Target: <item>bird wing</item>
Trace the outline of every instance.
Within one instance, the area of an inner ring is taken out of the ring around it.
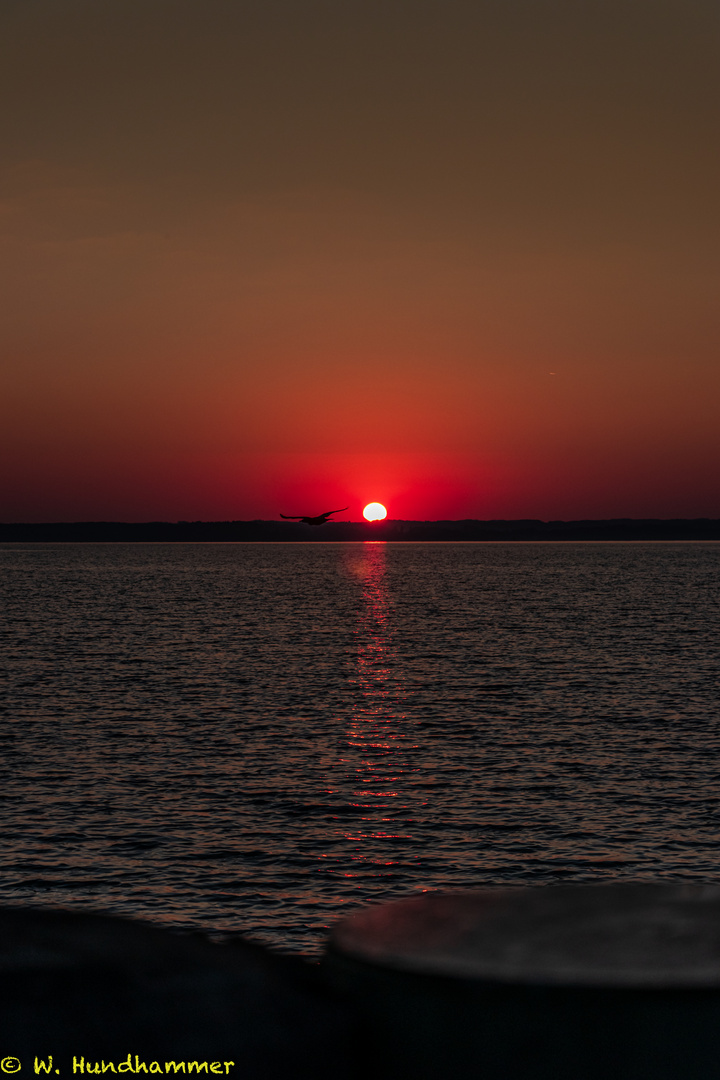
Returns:
[[[346,507],[339,510],[332,510],[319,515],[315,517],[296,515],[293,516],[280,513],[280,517],[287,520],[298,520],[310,524],[318,524],[325,523],[328,517],[333,514],[349,509],[349,507]]]

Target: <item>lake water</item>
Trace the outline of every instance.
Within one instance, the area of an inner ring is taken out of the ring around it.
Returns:
[[[720,543],[564,543],[430,544],[3,545],[0,549],[3,582],[1,767],[2,902],[89,907],[221,935],[241,933],[287,951],[317,953],[329,924],[358,905],[429,889],[616,879],[720,880]]]

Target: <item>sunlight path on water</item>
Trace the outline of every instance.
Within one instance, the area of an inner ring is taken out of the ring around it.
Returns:
[[[4,902],[88,906],[220,934],[244,933],[288,950],[317,951],[329,924],[354,906],[426,889],[647,877],[689,881],[716,880],[720,794],[717,690],[720,631],[720,544],[424,544],[0,545],[4,586],[0,784]]]

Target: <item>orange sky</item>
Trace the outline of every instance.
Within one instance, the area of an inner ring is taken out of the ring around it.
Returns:
[[[714,2],[472,0],[262,0],[7,0],[0,12],[0,356],[0,521],[246,519],[343,507],[358,521],[366,501],[382,500],[393,518],[720,516],[720,282],[719,207],[720,15]]]

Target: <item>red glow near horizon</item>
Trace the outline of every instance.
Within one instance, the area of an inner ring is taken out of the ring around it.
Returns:
[[[302,3],[282,6],[231,4],[174,4],[171,35],[164,5],[51,3],[0,5],[0,34],[13,41],[2,72],[13,91],[13,137],[2,142],[0,242],[0,518],[5,522],[277,519],[281,510],[315,513],[346,505],[357,522],[369,497],[380,493],[394,520],[717,517],[720,512],[720,388],[714,112],[706,104],[718,98],[715,10],[709,3],[649,5],[642,42],[621,4],[602,8],[613,49],[600,49],[594,5],[467,4],[417,5],[397,50],[397,24],[382,5],[335,5],[321,28]]]

